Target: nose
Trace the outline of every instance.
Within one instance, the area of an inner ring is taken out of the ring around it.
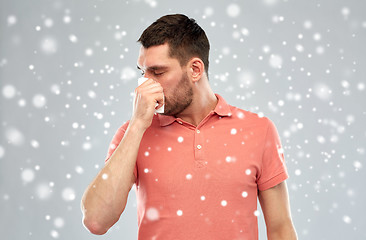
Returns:
[[[152,78],[150,74],[146,73],[143,75],[143,77],[148,78]]]

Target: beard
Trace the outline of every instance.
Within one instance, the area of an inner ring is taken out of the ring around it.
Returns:
[[[175,87],[170,96],[166,96],[165,99],[164,113],[161,115],[174,116],[180,113],[186,109],[191,103],[193,99],[193,90],[191,86],[189,84],[189,79],[187,75],[187,72],[184,72],[176,87]]]

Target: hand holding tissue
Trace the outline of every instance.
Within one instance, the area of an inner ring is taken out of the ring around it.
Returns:
[[[148,80],[148,78],[142,77],[141,76],[138,80],[138,86],[139,86],[143,83]],[[164,105],[162,106],[158,109],[155,110],[155,113],[164,113]],[[155,107],[159,105],[157,102]]]

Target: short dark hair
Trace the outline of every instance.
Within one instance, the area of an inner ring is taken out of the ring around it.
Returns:
[[[147,28],[144,31],[138,40],[144,48],[160,45],[167,43],[169,44],[169,55],[179,60],[181,66],[185,66],[192,57],[199,57],[204,63],[206,73],[208,76],[209,58],[209,53],[210,45],[207,37],[204,31],[196,22],[193,18],[189,18],[182,14],[173,14],[164,16],[158,19]]]

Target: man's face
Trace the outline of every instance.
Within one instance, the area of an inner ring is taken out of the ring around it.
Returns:
[[[191,104],[193,97],[193,90],[185,67],[182,68],[178,60],[169,56],[169,48],[168,44],[162,44],[164,45],[152,46],[148,48],[141,47],[138,59],[137,66],[147,78],[151,78],[160,83],[163,88],[165,98],[164,115],[174,116],[180,113],[184,110]]]

